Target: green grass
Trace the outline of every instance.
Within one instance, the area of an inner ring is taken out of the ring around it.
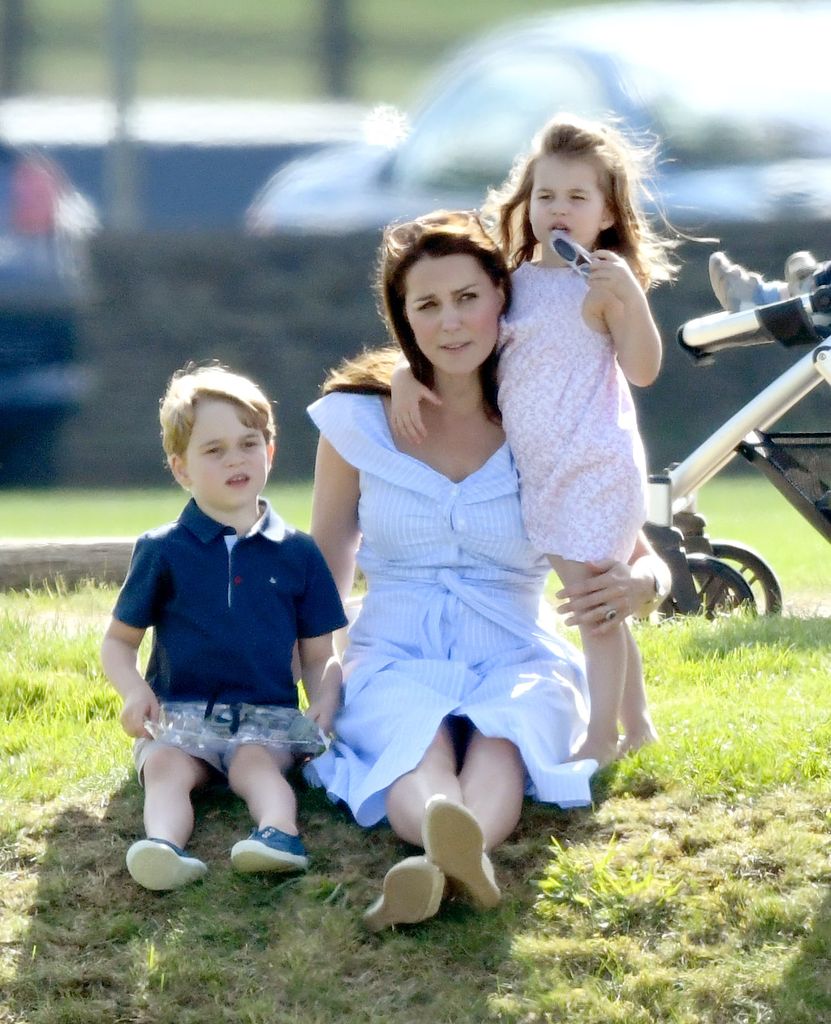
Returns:
[[[787,602],[798,596],[801,602],[818,609],[831,598],[831,547],[768,482],[758,476],[721,476],[706,486],[700,494],[699,505],[708,522],[708,533],[712,539],[731,539],[757,550],[780,577]],[[177,517],[185,500],[183,492],[172,483],[168,488],[153,490],[4,491],[0,503],[0,536],[10,539],[85,536],[131,536]],[[300,529],[309,529],[311,485],[307,483],[282,485],[275,482],[266,493],[282,516]]]
[[[160,489],[34,490],[5,491],[0,498],[0,536],[8,539],[112,536],[135,536],[148,529],[174,519],[179,515],[189,496],[172,482],[169,487]],[[289,522],[301,529],[308,529],[310,514],[311,483],[270,485],[265,493],[278,512]]]
[[[137,90],[140,95],[223,95],[244,98],[289,99],[316,98],[324,93],[319,41],[322,0],[204,0],[137,0]],[[550,0],[514,0],[509,8],[500,0],[477,0],[475,7],[432,0],[351,0],[352,23],[357,42],[351,87],[353,96],[370,101],[409,102],[424,76],[450,49],[491,26],[518,17],[550,10],[558,5]],[[112,87],[105,42],[107,35],[106,5],[99,0],[32,0],[27,4],[32,32],[26,59],[24,91],[51,94],[108,94]]]
[[[578,1020],[583,1024],[824,1024],[831,1014],[828,962],[831,957],[831,819],[827,798],[831,764],[831,634],[827,618],[806,614],[804,602],[787,617],[679,621],[636,628],[660,742],[606,771],[595,786],[596,807],[568,813],[528,803],[519,828],[493,857],[505,899],[496,911],[482,914],[451,901],[431,923],[378,936],[366,935],[359,920],[390,864],[410,851],[383,828],[364,833],[318,792],[300,789],[300,819],[314,861],[308,875],[283,881],[231,874],[227,851],[250,826],[238,801],[220,792],[198,797],[193,852],[211,864],[205,884],[161,896],[137,889],[124,871],[124,850],[140,834],[141,794],[131,772],[129,745],[118,724],[119,701],[101,674],[97,649],[115,590],[90,583],[70,593],[63,587],[0,596],[0,914],[0,1023],[55,1024],[110,1021],[390,1024],[485,1022],[541,1024]],[[776,566],[786,590],[828,596],[828,547],[763,479],[723,477],[703,490],[700,502],[712,535],[754,545]],[[0,505],[0,533],[5,536],[39,535],[59,533],[131,534],[177,514],[184,494],[173,487],[155,492],[6,492]],[[284,515],[301,526],[308,525],[310,487],[274,487],[268,494]]]
[[[802,602],[828,605],[831,600],[831,546],[788,502],[769,482],[757,475],[747,476],[719,477],[701,489],[698,508],[707,520],[707,532],[712,540],[734,540],[756,550],[768,562],[782,582],[785,596],[799,594]]]
[[[831,761],[831,629],[819,618],[688,620],[637,630],[661,742],[609,769],[596,785],[596,808],[567,813],[528,803],[519,830],[493,857],[505,898],[497,910],[481,914],[456,901],[425,925],[371,937],[359,921],[391,862],[409,852],[383,828],[364,833],[315,791],[300,790],[300,817],[314,864],[305,877],[277,880],[232,874],[227,850],[250,827],[237,800],[217,792],[198,798],[193,852],[211,864],[206,882],[186,890],[155,895],[132,884],[124,868],[124,850],[140,831],[141,795],[130,768],[129,744],[117,722],[118,702],[98,668],[99,601],[113,592],[88,586],[75,595],[16,594],[0,596],[0,924],[0,1020],[5,1024],[98,1024],[102,1021],[280,1024],[458,1024],[462,1022],[620,1024],[824,1024],[831,1014],[828,962],[831,957],[831,820],[827,798]]]

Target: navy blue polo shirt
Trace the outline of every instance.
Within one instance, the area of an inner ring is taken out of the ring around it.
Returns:
[[[239,537],[229,551],[225,537],[236,532],[208,517],[191,499],[177,521],[144,533],[136,542],[130,568],[112,613],[117,620],[139,629],[153,628],[153,641],[146,679],[160,700],[213,700],[226,703],[243,702],[297,707],[298,695],[291,668],[294,641],[333,632],[347,623],[331,573],[313,538],[286,525],[265,501],[266,512],[250,535]]]

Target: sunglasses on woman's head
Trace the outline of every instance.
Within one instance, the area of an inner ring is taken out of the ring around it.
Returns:
[[[569,236],[567,232],[557,229],[551,232],[550,241],[551,250],[557,255],[577,273],[585,277],[591,272],[591,254]]]

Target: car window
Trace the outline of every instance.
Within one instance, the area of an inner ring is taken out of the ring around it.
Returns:
[[[827,74],[820,73],[821,63],[806,69],[806,84],[796,104],[791,92],[785,94],[776,76],[744,74],[743,79],[732,82],[723,74],[718,90],[709,81],[696,76],[683,66],[676,66],[670,74],[661,69],[632,67],[631,80],[653,117],[656,129],[663,141],[665,154],[690,167],[712,166],[724,163],[758,163],[831,154],[831,89]]]
[[[789,17],[776,5],[756,5],[752,16],[739,3],[725,9],[717,33],[707,17],[683,17],[680,9],[674,30],[678,40],[676,47],[643,47],[640,25],[631,18],[616,27],[615,37],[605,42],[614,48],[623,74],[649,113],[666,152],[687,167],[713,166],[725,163],[761,163],[831,155],[831,77],[828,73],[828,34],[831,29],[831,8],[816,9],[808,22],[799,13]],[[662,28],[665,33],[674,31],[671,21]],[[667,4],[669,18],[674,10]]]
[[[391,175],[400,188],[431,188],[483,192],[489,186],[501,183],[516,156],[527,148],[534,133],[557,111],[575,111],[586,116],[601,116],[609,111],[609,97],[596,73],[579,56],[551,51],[523,55],[522,61],[495,56],[487,63],[470,68],[417,118],[412,132],[397,154]]]

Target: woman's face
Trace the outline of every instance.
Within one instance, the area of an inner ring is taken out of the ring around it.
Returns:
[[[494,284],[477,259],[467,253],[436,257],[424,256],[410,268],[405,281],[405,313],[419,348],[438,373],[467,374],[477,371],[492,352],[496,344],[500,317],[504,304],[504,295],[501,288]]]

